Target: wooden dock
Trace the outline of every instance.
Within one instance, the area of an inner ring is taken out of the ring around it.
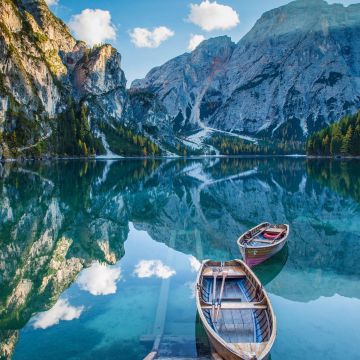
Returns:
[[[178,334],[174,335],[168,335],[164,333],[165,327],[171,277],[167,279],[163,279],[160,287],[159,298],[155,318],[154,325],[152,333],[141,337],[141,341],[147,343],[152,343],[152,350],[143,360],[223,360],[216,353],[198,357],[192,353],[191,354],[181,350],[188,348],[196,349],[196,339],[192,336]],[[197,230],[193,231],[172,231],[170,235],[168,254],[166,261],[167,264],[171,264],[176,241],[176,236],[183,236],[190,237],[194,240],[196,248],[196,257],[201,260],[203,256],[203,252],[201,240],[201,233]],[[174,353],[174,349],[178,349],[178,353]]]

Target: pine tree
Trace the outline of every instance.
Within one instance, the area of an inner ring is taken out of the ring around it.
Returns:
[[[87,136],[90,131],[89,123],[88,118],[88,112],[87,107],[83,104],[81,104],[80,113],[79,133],[78,134],[79,138],[83,141],[85,140]]]
[[[325,155],[329,155],[330,153],[330,141],[331,143],[329,135],[327,134],[323,140],[322,141],[322,151]]]
[[[306,148],[308,154],[330,155],[335,156],[341,154],[345,155],[360,156],[360,110],[358,113],[352,116],[346,116],[337,123],[333,124],[322,130],[311,135],[307,141]]]
[[[360,156],[360,117],[359,118],[359,123],[356,127],[354,131],[352,145],[352,150],[351,154],[356,156]],[[359,114],[360,115],[360,111]]]
[[[333,156],[337,155],[340,153],[342,142],[342,135],[339,127],[335,125],[333,135],[330,146],[330,154]]]
[[[353,134],[352,127],[350,126],[347,131],[345,136],[343,136],[342,141],[341,150],[341,154],[346,155],[351,153],[352,149],[352,142]]]

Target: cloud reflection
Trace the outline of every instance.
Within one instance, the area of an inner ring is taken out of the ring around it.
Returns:
[[[33,324],[33,328],[38,329],[45,329],[54,325],[58,324],[61,320],[68,321],[79,318],[84,308],[83,306],[77,307],[71,306],[68,301],[69,300],[63,299],[59,299],[55,305],[49,310],[41,313],[36,316]]]
[[[121,272],[120,268],[116,268],[105,265],[98,262],[95,262],[88,268],[82,271],[77,280],[77,283],[81,289],[87,291],[91,294],[96,296],[99,295],[107,295],[116,293],[117,289],[116,281],[120,278]]]
[[[162,263],[162,261],[158,260],[141,260],[136,266],[134,272],[139,278],[148,278],[154,276],[158,277],[162,279],[166,279],[176,274],[176,271],[168,266]]]
[[[188,257],[190,263],[191,269],[194,272],[198,272],[201,266],[201,262],[193,256],[191,255],[190,254],[189,259]]]
[[[196,281],[190,281],[185,283],[185,287],[187,287],[190,291],[190,298],[193,299],[195,298],[196,294]]]

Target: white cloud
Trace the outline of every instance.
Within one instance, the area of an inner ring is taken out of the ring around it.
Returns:
[[[191,255],[188,259],[189,259],[190,265],[193,272],[196,272],[200,269],[201,265],[200,261],[195,258],[195,257]]]
[[[146,278],[154,276],[164,279],[166,279],[176,274],[176,271],[165,265],[159,260],[141,260],[136,266],[134,272],[139,278]]]
[[[190,298],[193,299],[196,297],[196,281],[190,281],[185,283],[185,287],[187,287],[190,291]]]
[[[195,35],[192,34],[189,41],[188,45],[188,49],[189,51],[193,51],[201,42],[205,40],[205,37],[203,35],[199,35],[195,34]]]
[[[77,279],[77,283],[81,289],[87,291],[93,295],[107,295],[116,293],[117,288],[116,283],[119,278],[121,272],[119,268],[113,268],[106,265],[96,262],[88,268],[82,271]]]
[[[135,45],[136,47],[145,48],[157,48],[164,41],[171,37],[175,34],[172,30],[164,26],[154,28],[153,31],[148,30],[150,29],[137,27],[130,31],[129,33],[131,40]]]
[[[111,21],[111,15],[109,11],[102,10],[98,9],[85,9],[79,14],[72,16],[69,22],[69,26],[73,33],[75,37],[86,42],[88,45],[93,46],[93,45],[103,43],[108,40],[114,40],[116,37],[116,30],[114,26]]]
[[[45,0],[46,4],[49,6],[59,5],[58,4],[58,0]]]
[[[55,305],[50,310],[41,313],[36,316],[33,325],[34,329],[42,328],[40,329],[45,329],[54,325],[58,324],[61,320],[68,321],[79,318],[84,308],[83,306],[77,307],[71,306],[67,300],[59,299]]]
[[[230,6],[219,4],[216,1],[212,2],[205,0],[198,4],[190,4],[191,9],[188,18],[189,21],[197,25],[206,31],[220,30],[224,30],[232,28],[239,24],[240,21],[237,12],[232,8]]]

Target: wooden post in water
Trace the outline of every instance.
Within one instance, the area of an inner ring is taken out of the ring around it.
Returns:
[[[157,309],[155,319],[153,331],[154,341],[152,350],[152,354],[156,354],[157,355],[161,341],[164,331],[167,309],[169,293],[170,283],[171,278],[167,278],[162,280],[159,297]],[[176,231],[171,231],[169,246],[168,250],[167,263],[171,262],[173,255],[173,249],[175,245],[176,235]]]

